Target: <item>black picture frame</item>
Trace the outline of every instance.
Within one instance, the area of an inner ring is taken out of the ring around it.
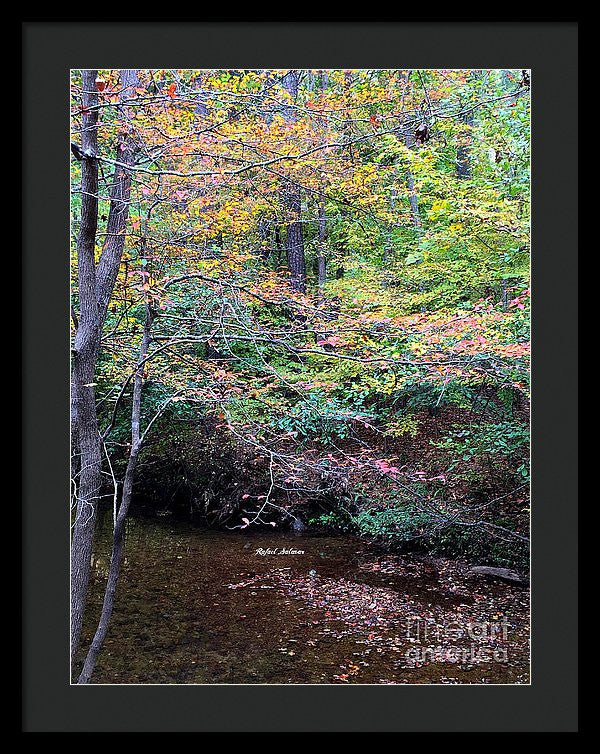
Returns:
[[[23,21],[23,311],[23,652],[23,732],[576,732],[577,725],[577,187],[578,27],[576,21],[236,21]],[[532,70],[533,350],[532,454],[533,458],[532,681],[531,686],[190,686],[71,686],[69,680],[68,530],[65,509],[69,486],[69,147],[69,69],[91,67],[237,67],[384,68],[527,68]]]

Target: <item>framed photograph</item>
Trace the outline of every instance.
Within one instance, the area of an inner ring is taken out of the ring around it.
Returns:
[[[576,23],[269,22],[24,23],[25,449],[24,731],[199,732],[576,731],[576,213],[577,27]],[[574,124],[565,140],[564,112]]]

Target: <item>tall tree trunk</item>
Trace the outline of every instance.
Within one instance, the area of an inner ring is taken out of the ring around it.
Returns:
[[[98,428],[94,382],[100,331],[96,290],[95,247],[98,217],[98,161],[93,157],[84,157],[81,162],[81,224],[76,250],[80,309],[74,343],[72,363],[72,405],[79,456],[79,473],[76,486],[76,508],[72,537],[71,560],[71,650],[73,654],[80,638],[90,568],[92,543],[101,478],[101,448]],[[82,77],[83,97],[81,147],[83,154],[97,155],[98,95],[95,82],[97,70],[85,70]]]
[[[417,252],[421,251],[422,227],[419,209],[418,198],[413,175],[409,168],[406,174],[406,176],[412,222],[415,233],[415,243]],[[407,135],[405,139],[406,146],[410,148],[414,143],[414,138]],[[424,293],[424,286],[422,281],[419,285],[419,292]],[[425,313],[425,306],[422,304],[420,308],[421,313]]]
[[[317,262],[318,290],[320,300],[323,296],[323,289],[326,281],[327,269],[327,259],[326,236],[327,232],[326,225],[325,202],[323,198],[320,198],[318,206],[318,239]],[[320,85],[323,96],[325,95],[328,84],[328,78],[327,71],[322,70],[320,73]],[[321,186],[322,193],[324,193],[324,186]]]
[[[412,223],[415,233],[415,245],[418,253],[421,249],[422,232],[423,230],[420,215],[418,197],[413,174],[409,167],[406,171],[406,181],[408,192],[409,202],[411,213]],[[413,149],[416,144],[416,140],[414,132],[408,129],[405,124],[404,129],[404,138],[405,146],[409,149]],[[411,70],[406,72],[406,85],[410,83]],[[422,294],[424,290],[423,281],[419,285],[419,290]],[[419,310],[424,314],[425,308],[422,304]]]
[[[299,187],[291,181],[287,181],[284,187],[284,203],[287,213],[286,253],[292,288],[302,293],[306,292],[306,267],[301,215],[301,197]],[[295,103],[297,97],[299,80],[298,70],[292,70],[287,73],[283,80],[283,85]],[[284,117],[288,123],[293,124],[296,120],[296,114],[293,107],[287,107],[284,111]]]
[[[421,228],[421,222],[418,201],[413,174],[408,167],[406,174],[406,178],[413,225],[419,235]],[[407,127],[408,124],[404,123],[403,126],[405,147],[412,150],[416,142],[414,133]],[[406,86],[410,84],[411,71],[406,71]]]
[[[291,285],[293,289],[302,293],[306,292],[306,268],[303,237],[301,219],[301,198],[299,190],[294,189],[290,191],[286,191],[286,195],[285,199],[289,216],[299,219],[289,221],[288,226],[286,240],[286,253],[290,277]]]
[[[98,160],[85,156],[82,160],[82,213],[80,233],[77,244],[78,287],[80,310],[73,351],[72,408],[79,454],[79,472],[76,489],[76,512],[71,545],[71,658],[77,649],[80,638],[90,573],[92,548],[101,483],[102,449],[98,426],[94,385],[96,366],[107,308],[115,283],[123,251],[130,196],[131,176],[124,167],[115,166],[106,238],[97,269],[95,263],[95,248],[98,218]],[[95,82],[97,70],[85,70],[82,75],[84,112],[81,145],[84,154],[97,155],[98,95]],[[122,100],[129,98],[138,81],[136,71],[121,72]],[[117,151],[118,162],[132,163],[133,146],[123,132]]]
[[[125,523],[131,500],[135,472],[143,438],[140,428],[141,416],[141,404],[144,366],[151,339],[151,330],[154,314],[149,304],[146,304],[146,315],[137,371],[134,377],[131,420],[131,448],[123,484],[122,498],[116,518],[113,535],[113,543],[107,583],[99,622],[78,680],[78,684],[88,684],[107,633],[114,606],[115,595],[123,557],[125,534]]]

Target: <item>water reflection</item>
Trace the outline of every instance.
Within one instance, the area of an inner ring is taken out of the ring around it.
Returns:
[[[432,683],[502,683],[527,682],[527,659],[525,651],[527,609],[526,596],[501,586],[492,587],[486,609],[512,609],[516,641],[510,663],[458,668],[435,662],[408,669],[402,661],[404,647],[401,620],[408,609],[431,610],[431,615],[475,609],[468,590],[443,583],[439,570],[410,558],[396,559],[390,567],[363,542],[352,538],[273,532],[232,533],[207,531],[162,519],[131,519],[127,525],[126,555],[110,630],[93,679],[94,683]],[[100,609],[109,560],[112,519],[110,512],[99,519],[99,532],[93,562],[91,595],[82,647],[90,640]]]

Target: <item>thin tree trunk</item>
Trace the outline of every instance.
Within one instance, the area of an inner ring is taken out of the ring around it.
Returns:
[[[468,109],[461,118],[461,120],[465,127],[461,136],[461,140],[457,147],[457,155],[456,159],[457,177],[463,179],[469,179],[472,173],[471,158],[472,133],[474,122],[474,113],[473,109]],[[468,77],[470,82],[476,82],[480,74],[479,70],[472,70]]]
[[[393,246],[391,229],[386,232],[386,242],[383,254],[383,267],[387,268],[393,256]],[[396,209],[396,190],[394,186],[392,186],[390,192],[390,209],[393,215]]]
[[[420,215],[418,197],[413,175],[409,167],[406,172],[406,179],[412,222],[414,228],[416,240],[416,249],[418,253],[421,250],[422,226]],[[415,135],[405,127],[404,132],[404,141],[407,148],[412,149],[416,143]],[[411,71],[407,71],[406,78],[407,85],[409,84]],[[419,285],[419,292],[423,294],[424,288],[423,281]],[[420,310],[423,314],[426,308],[422,304]]]
[[[197,96],[197,104],[195,110],[196,114],[206,118],[210,113],[205,92],[203,90],[203,85],[206,74],[205,72],[199,72],[194,79],[194,86],[198,93]]]
[[[419,232],[421,228],[421,223],[418,200],[413,174],[408,168],[406,172],[406,178],[411,214],[414,228]],[[415,142],[414,137],[406,133],[405,136],[405,145],[410,149],[414,146]]]
[[[85,660],[84,665],[78,680],[78,684],[87,684],[90,680],[107,633],[114,606],[115,595],[123,557],[125,534],[125,523],[132,496],[133,482],[142,441],[142,435],[140,429],[144,362],[147,356],[151,338],[151,330],[154,314],[149,304],[147,304],[143,335],[140,350],[139,366],[134,377],[131,422],[131,448],[124,479],[121,503],[117,515],[113,535],[113,544],[107,584],[105,592],[101,614],[96,631]]]
[[[353,75],[351,71],[346,71],[344,75],[344,80],[343,89],[344,93],[345,113],[346,117],[342,124],[342,131],[347,140],[351,142],[352,136],[352,111],[350,107],[350,93],[353,83]],[[352,143],[347,146],[350,162],[354,164],[355,161]]]
[[[277,265],[280,266],[282,265],[282,254],[283,246],[280,226],[275,226],[275,245],[277,253]]]
[[[421,227],[421,222],[417,195],[415,187],[414,178],[409,167],[406,172],[406,178],[413,225],[419,235]],[[410,132],[405,123],[404,128],[404,141],[405,145],[408,149],[412,149],[416,143],[414,133]],[[411,71],[406,72],[406,85],[408,86],[410,81]]]
[[[121,166],[116,166],[111,187],[111,202],[106,231],[106,237],[98,265],[97,276],[97,289],[99,313],[102,325],[106,317],[108,304],[114,288],[123,253],[126,235],[126,227],[129,213],[132,175],[130,171]],[[116,160],[124,164],[133,165],[136,147],[133,140],[124,128],[119,135]],[[121,71],[121,101],[126,100],[135,95],[135,89],[140,86],[137,70],[126,69]],[[128,109],[123,111],[128,115]]]
[[[421,251],[422,228],[417,193],[412,172],[408,169],[406,175],[407,184],[412,221],[416,237],[416,247],[417,251]],[[405,143],[408,148],[411,148],[415,142],[414,136],[405,133]],[[424,290],[424,284],[421,281],[418,288],[421,294]],[[423,314],[425,311],[425,306],[422,303],[420,310]]]
[[[318,281],[317,302],[322,303],[324,299],[324,287],[326,282],[327,274],[326,239],[326,229],[325,206],[324,201],[320,200],[318,206],[318,231],[317,254],[317,279]],[[314,333],[316,342],[321,339],[327,337],[327,334],[317,329]],[[317,314],[316,321],[321,320],[322,316]]]
[[[321,199],[318,208],[318,251],[317,255],[318,271],[318,282],[319,296],[322,297],[323,293],[323,289],[326,282],[327,263],[326,252],[326,228],[325,205]]]
[[[320,199],[318,206],[318,240],[317,263],[318,289],[319,300],[323,298],[323,289],[326,282],[327,270],[327,257],[326,238],[327,232],[326,223],[325,204],[324,199]],[[327,71],[320,71],[320,87],[324,97],[328,83],[328,78]],[[324,194],[324,186],[321,187]]]
[[[421,227],[421,222],[417,194],[413,177],[410,169],[407,173],[407,186],[409,194],[409,199],[413,224],[415,228],[420,229]]]
[[[291,181],[287,181],[284,187],[284,203],[288,215],[286,242],[286,253],[292,288],[297,291],[302,293],[306,292],[306,268],[305,255],[301,217],[301,197],[299,187]],[[298,94],[299,75],[297,70],[292,70],[287,73],[283,80],[283,85],[290,95],[294,102]],[[291,106],[284,110],[284,117],[289,124],[295,123],[296,119],[295,111]]]
[[[471,142],[472,138],[471,134],[474,121],[472,111],[464,115],[462,120],[466,127],[466,133],[462,134],[461,142],[457,148],[457,155],[456,162],[458,178],[467,179],[471,178]]]

